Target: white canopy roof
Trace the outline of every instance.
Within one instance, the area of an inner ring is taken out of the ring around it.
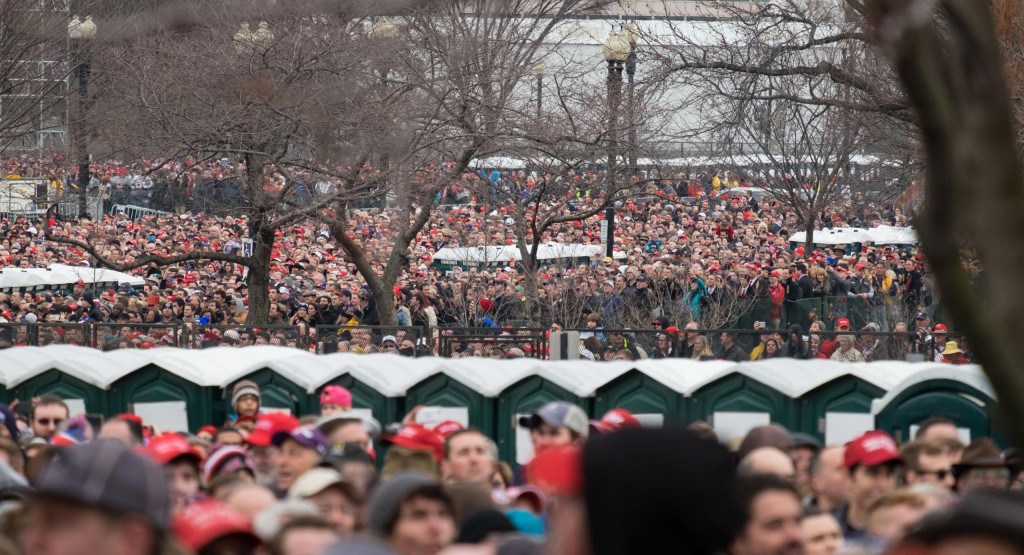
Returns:
[[[522,256],[517,246],[511,245],[491,246],[448,248],[439,249],[433,256],[434,261],[449,263],[459,262],[468,263],[506,263],[512,260],[520,260]],[[602,256],[605,251],[605,247],[600,245],[574,244],[565,244],[552,242],[538,246],[537,260],[545,260]],[[614,252],[614,258],[621,259],[625,258],[627,254],[620,252]]]
[[[909,227],[879,226],[875,228],[840,228],[817,230],[814,234],[814,243],[825,245],[840,245],[854,243],[870,242],[881,245],[917,244],[918,240],[915,231]],[[803,243],[806,239],[806,232],[801,231],[793,234],[789,239],[790,242]]]
[[[911,227],[898,227],[885,225],[881,225],[868,230],[875,244],[890,245],[917,244],[918,238],[915,230]]]
[[[54,264],[47,268],[5,268],[0,271],[0,289],[46,289],[72,285],[80,280],[87,284],[108,284],[118,286],[124,284],[135,286],[142,286],[145,282],[143,278],[125,273],[107,269]]]

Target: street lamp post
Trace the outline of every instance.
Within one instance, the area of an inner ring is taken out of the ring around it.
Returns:
[[[542,117],[543,82],[543,79],[546,69],[544,62],[539,62],[535,65],[534,70],[536,77],[536,103],[537,121],[540,122]]]
[[[625,63],[625,70],[627,77],[627,95],[628,141],[628,171],[631,176],[637,173],[637,134],[635,92],[634,81],[637,63],[637,54],[636,50],[637,34],[632,24],[627,24],[622,31],[630,47],[628,56]]]
[[[602,53],[608,65],[607,86],[609,127],[608,134],[607,171],[608,187],[606,197],[607,202],[612,203],[616,188],[618,148],[618,113],[621,101],[622,77],[624,62],[628,59],[631,49],[628,39],[621,33],[612,31],[603,45]],[[609,209],[606,214],[608,221],[608,231],[606,241],[606,257],[613,257],[614,235],[614,209]]]
[[[393,41],[400,35],[400,30],[390,18],[384,17],[374,22],[370,29],[370,36],[381,41],[389,42]],[[391,61],[387,55],[382,55],[377,63],[380,74],[380,83],[383,85],[388,85],[391,71]]]
[[[88,98],[88,83],[91,66],[91,58],[89,48],[90,41],[96,36],[96,25],[89,15],[83,22],[76,15],[69,24],[68,35],[76,67],[75,71],[78,78],[78,116],[73,135],[76,145],[78,164],[78,195],[79,217],[85,216],[87,212],[87,188],[91,179],[88,146],[88,132],[86,128],[86,121]]]

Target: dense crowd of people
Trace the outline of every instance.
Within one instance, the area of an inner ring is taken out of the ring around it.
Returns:
[[[333,385],[323,388],[318,414],[299,417],[262,410],[261,390],[245,379],[231,388],[231,415],[221,427],[204,426],[193,433],[161,431],[127,412],[100,423],[72,413],[62,399],[51,394],[0,409],[0,552],[6,555],[138,554],[263,555],[371,554],[394,555],[694,553],[714,555],[1022,553],[1020,518],[1024,507],[1024,462],[1014,450],[1002,451],[991,438],[976,438],[966,445],[955,422],[937,417],[920,422],[913,438],[901,445],[883,430],[867,431],[842,444],[823,445],[817,438],[773,425],[755,427],[742,436],[720,438],[712,427],[699,421],[684,427],[645,428],[631,412],[617,408],[592,421],[580,406],[555,400],[511,423],[529,435],[525,464],[515,467],[500,459],[494,438],[456,421],[424,422],[415,408],[400,422],[385,426],[352,407],[359,404],[348,389]]]
[[[439,352],[438,329],[523,327],[625,329],[622,343],[601,332],[583,350],[592,358],[668,356],[657,348],[660,339],[679,345],[678,329],[691,322],[704,331],[735,327],[744,315],[756,314],[759,326],[775,332],[768,342],[741,338],[748,357],[756,342],[764,356],[833,357],[832,335],[845,319],[852,333],[839,338],[843,360],[874,360],[916,351],[941,360],[947,351],[969,358],[967,345],[934,341],[930,336],[947,331],[930,322],[937,302],[923,258],[914,246],[833,246],[809,252],[787,240],[800,226],[797,213],[769,197],[745,194],[746,184],[708,172],[692,177],[650,171],[631,198],[616,202],[615,257],[563,261],[537,271],[539,308],[531,312],[522,267],[513,260],[505,265],[448,268],[433,262],[439,248],[513,244],[516,198],[529,194],[543,176],[523,171],[497,172],[471,171],[438,195],[431,217],[409,249],[408,264],[393,288],[398,325],[427,329],[427,351]],[[88,343],[100,348],[275,344],[330,351],[417,353],[416,336],[405,343],[399,333],[378,331],[360,338],[346,329],[380,324],[381,318],[369,289],[326,225],[310,220],[278,230],[272,251],[269,326],[292,326],[292,330],[242,328],[248,314],[248,292],[243,265],[200,260],[162,267],[153,264],[133,271],[147,280],[144,286],[99,290],[82,282],[51,291],[0,293],[0,320],[12,323],[110,323],[96,341],[66,325],[46,329],[33,343]],[[94,189],[146,191],[150,198],[171,187],[181,199],[159,207],[183,212],[134,218],[111,214],[98,221],[10,215],[0,223],[0,267],[34,268],[59,263],[92,267],[97,262],[84,250],[43,237],[48,223],[55,235],[87,241],[109,260],[123,264],[145,254],[176,254],[205,249],[238,254],[248,234],[245,210],[236,207],[232,215],[210,209],[197,200],[203,186],[237,178],[242,168],[225,160],[201,163],[186,161],[93,164]],[[349,236],[359,241],[375,269],[383,267],[397,231],[391,220],[401,216],[386,208],[353,209]],[[817,216],[821,227],[904,225],[907,217],[898,209],[843,198]],[[562,189],[550,203],[567,215],[593,205],[601,176],[593,172],[553,179]],[[600,216],[553,225],[544,233],[543,242],[602,245]],[[4,177],[61,177],[59,165],[17,159],[4,164]],[[727,349],[714,333],[695,356],[690,341],[673,356],[718,357]],[[26,330],[15,326],[0,330],[0,345],[18,345],[30,341]],[[461,341],[454,356],[492,356],[492,347]],[[863,332],[905,333],[908,347],[884,345],[886,338]],[[524,347],[502,343],[500,356],[515,356]],[[186,337],[157,326],[193,325]],[[280,186],[280,175],[267,175],[267,187]],[[317,191],[328,185],[316,181],[302,190]],[[315,334],[318,325],[344,328]],[[971,269],[981,286],[981,270],[972,262]],[[649,332],[659,329],[675,333],[667,338]],[[623,348],[630,341],[643,349]]]

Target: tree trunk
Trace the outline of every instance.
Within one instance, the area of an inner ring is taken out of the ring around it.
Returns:
[[[525,316],[534,325],[544,325],[541,320],[542,314],[537,275],[538,267],[536,255],[540,242],[538,238],[534,236],[534,243],[531,250],[521,239],[518,246],[522,259],[522,274],[525,278],[524,291],[526,299]]]
[[[333,237],[338,241],[348,257],[356,267],[369,288],[375,302],[379,321],[381,326],[397,326],[397,320],[395,310],[393,287],[397,280],[397,274],[390,281],[379,276],[373,268],[362,247],[347,235],[347,222],[344,220],[331,223],[330,228]]]
[[[958,330],[963,331],[998,396],[998,411],[1005,431],[1015,446],[1024,447],[1024,375],[1018,366],[1024,354],[1024,321],[1020,317],[1024,296],[1019,277],[1024,257],[1024,242],[1017,240],[1024,223],[1024,185],[1011,109],[1000,62],[1000,50],[989,11],[989,3],[972,0],[941,0],[932,7],[937,13],[908,13],[908,4],[894,0],[874,0],[870,5],[873,26],[889,30],[883,37],[894,58],[895,66],[916,109],[926,149],[927,175],[925,204],[917,225],[924,252]],[[965,243],[977,248],[996,303],[987,303],[971,283],[959,255]]]
[[[249,269],[246,282],[249,296],[249,309],[246,321],[247,325],[265,324],[269,323],[269,308],[270,304],[269,293],[270,282],[269,269],[274,237],[274,229],[257,219],[249,229],[253,240],[253,250],[249,262]]]
[[[812,209],[804,220],[804,224],[805,238],[804,245],[805,256],[808,256],[813,251],[814,241],[814,234],[816,226],[816,218],[815,213]]]

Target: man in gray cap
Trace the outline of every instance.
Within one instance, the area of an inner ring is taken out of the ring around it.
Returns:
[[[169,491],[164,471],[145,455],[130,451],[122,442],[115,440],[99,440],[88,444],[61,449],[41,470],[36,481],[36,489],[29,497],[20,534],[20,542],[26,553],[37,555],[85,555],[99,553],[110,555],[149,555],[166,551],[166,540],[170,517]]]
[[[544,405],[531,415],[520,418],[519,425],[530,429],[530,437],[535,453],[551,447],[575,445],[580,445],[587,437],[589,429],[589,419],[583,409],[576,405],[563,401],[554,401]]]

